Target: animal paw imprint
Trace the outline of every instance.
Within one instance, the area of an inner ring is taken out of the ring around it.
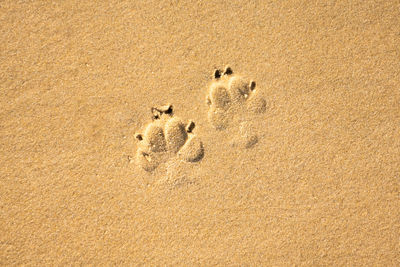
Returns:
[[[232,69],[228,66],[223,70],[216,69],[213,75],[213,80],[210,85],[208,95],[206,101],[209,107],[208,116],[209,122],[218,130],[225,130],[229,128],[235,128],[236,135],[239,143],[243,144],[246,148],[253,146],[258,140],[257,135],[247,128],[249,121],[257,114],[265,113],[266,109],[266,102],[264,98],[260,96],[257,90],[255,81],[246,78],[233,73]]]
[[[137,133],[135,136],[138,141],[137,160],[138,164],[144,169],[149,172],[154,170],[162,163],[167,161],[173,157],[177,156],[182,160],[188,162],[196,162],[201,160],[204,154],[203,145],[201,141],[193,132],[195,125],[193,121],[190,121],[186,123],[181,119],[173,115],[173,109],[172,104],[158,108],[154,107],[152,109],[152,122],[148,124],[143,134]]]

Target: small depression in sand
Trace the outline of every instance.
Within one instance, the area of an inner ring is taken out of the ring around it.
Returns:
[[[192,163],[200,161],[204,155],[204,149],[201,141],[193,132],[196,124],[192,121],[184,122],[181,118],[174,116],[172,104],[157,108],[152,107],[152,121],[146,127],[144,133],[137,133],[136,138],[138,141],[138,146],[136,158],[138,166],[149,172],[153,171],[161,164],[167,162],[173,158],[177,158],[183,161]]]
[[[225,131],[230,129],[233,135],[228,136],[232,136],[231,145],[244,148],[249,148],[255,145],[258,141],[259,137],[252,125],[256,119],[256,115],[265,113],[266,109],[266,102],[256,89],[256,83],[252,80],[239,75],[234,74],[232,68],[228,66],[222,71],[218,69],[214,72],[212,81],[209,86],[206,101],[209,107],[208,116],[208,120],[215,129],[219,131]]]

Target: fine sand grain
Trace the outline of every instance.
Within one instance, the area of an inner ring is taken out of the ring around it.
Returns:
[[[66,1],[0,1],[0,265],[54,266],[61,265],[140,265],[327,266],[400,266],[400,1]]]

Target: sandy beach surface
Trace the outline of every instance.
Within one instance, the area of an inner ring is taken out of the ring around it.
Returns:
[[[52,266],[69,265],[118,265],[331,266],[400,266],[400,1],[17,1],[0,1],[0,265]],[[167,114],[166,104],[173,105],[173,114]],[[243,83],[235,93],[233,83]]]

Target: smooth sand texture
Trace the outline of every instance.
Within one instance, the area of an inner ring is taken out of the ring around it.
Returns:
[[[58,1],[51,3],[44,1],[0,1],[0,265],[103,265],[107,264],[187,265],[209,265],[400,266],[400,208],[399,190],[400,166],[400,1],[364,1],[203,1]],[[235,132],[215,130],[208,120],[206,98],[213,70],[228,65],[237,73],[256,81],[257,90],[266,100],[266,112],[248,119],[249,127],[242,126],[243,134],[257,133],[258,143],[247,149],[232,145]],[[196,122],[195,133],[204,144],[204,158],[193,163],[174,158],[162,164],[150,173],[136,165],[137,140],[135,135],[151,121],[150,108],[172,103],[178,117]]]

